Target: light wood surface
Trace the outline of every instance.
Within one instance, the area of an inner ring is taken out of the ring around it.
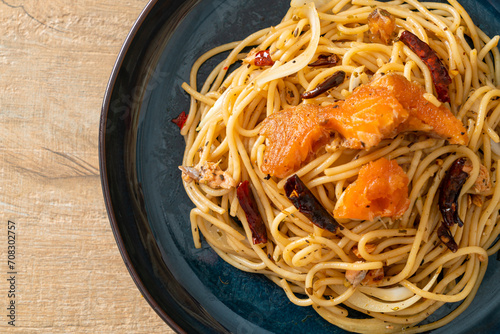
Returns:
[[[148,0],[54,0],[48,1],[0,0],[0,275],[0,332],[27,333],[174,333],[149,306],[134,284],[123,263],[110,228],[102,196],[98,166],[98,130],[101,104],[108,79],[120,48],[135,20]],[[8,274],[8,220],[15,222],[15,275]],[[9,325],[8,309],[11,300],[15,300],[16,312],[15,327]],[[15,276],[15,298],[8,298],[10,276]]]

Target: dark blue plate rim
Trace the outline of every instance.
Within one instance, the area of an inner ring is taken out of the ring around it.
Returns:
[[[142,295],[153,309],[160,317],[164,321],[174,330],[178,333],[186,333],[159,305],[156,300],[150,293],[133,264],[123,238],[120,232],[119,223],[114,211],[112,201],[109,185],[109,181],[106,164],[106,149],[105,142],[107,114],[110,107],[112,91],[117,81],[118,75],[128,51],[136,35],[141,28],[144,22],[157,2],[157,0],[150,0],[141,12],[130,30],[119,52],[111,73],[105,92],[101,112],[99,131],[99,160],[101,179],[101,184],[106,208],[113,233],[115,239],[120,253],[128,271],[134,282]]]

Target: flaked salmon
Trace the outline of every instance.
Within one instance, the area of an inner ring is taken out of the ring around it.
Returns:
[[[372,220],[376,217],[388,217],[397,218],[401,217],[408,208],[410,203],[408,196],[408,187],[409,179],[403,169],[399,166],[395,160],[389,160],[381,158],[364,166],[360,169],[357,180],[348,186],[336,205],[334,212],[334,218],[344,218],[368,220]]]
[[[464,126],[444,105],[436,106],[424,97],[425,91],[419,84],[410,82],[402,75],[393,74],[382,76],[365,85],[360,86],[344,101],[339,101],[327,106],[303,104],[280,111],[269,116],[263,121],[260,134],[267,137],[268,142],[264,155],[264,161],[261,167],[263,172],[282,178],[294,172],[315,155],[318,149],[328,143],[332,134],[339,133],[343,138],[342,146],[355,149],[368,149],[379,144],[381,140],[393,137],[401,132],[414,131],[424,131],[448,140],[452,144],[466,144],[468,140]]]
[[[302,104],[295,107],[289,108],[269,116],[264,120],[264,122],[259,134],[266,136],[269,142],[264,153],[264,161],[261,168],[264,173],[269,174],[283,178],[292,172],[300,168],[301,164],[307,161],[313,157],[317,149],[328,143],[330,139],[330,131],[327,126],[330,117],[329,110],[313,104]]]

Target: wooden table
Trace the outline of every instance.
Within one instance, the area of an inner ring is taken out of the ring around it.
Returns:
[[[0,0],[0,277],[0,332],[45,333],[174,333],[149,306],[129,276],[114,240],[103,201],[98,166],[98,130],[101,104],[108,79],[122,42],[148,0],[56,0],[46,1]],[[15,327],[8,324],[11,305],[15,301]]]

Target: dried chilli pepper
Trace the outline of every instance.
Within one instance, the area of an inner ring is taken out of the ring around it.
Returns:
[[[266,227],[258,210],[257,204],[250,189],[248,180],[245,180],[238,185],[237,190],[237,197],[240,205],[245,213],[246,218],[250,229],[252,233],[252,239],[253,244],[257,244],[266,243],[268,239]]]
[[[452,81],[446,68],[436,52],[426,43],[421,40],[415,35],[408,31],[404,31],[398,39],[412,50],[426,65],[429,69],[431,74],[436,91],[438,100],[442,102],[450,102],[449,91],[448,87]]]
[[[437,233],[439,238],[447,247],[449,249],[454,253],[458,250],[458,246],[453,237],[448,227],[443,223],[439,226]]]
[[[464,169],[466,158],[460,158],[455,160],[441,182],[438,201],[439,209],[444,220],[438,230],[438,236],[443,243],[453,252],[457,251],[458,247],[451,234],[449,228],[456,224],[460,227],[462,227],[463,223],[458,214],[458,200],[461,190],[469,175]]]
[[[346,75],[344,71],[337,71],[332,75],[328,77],[325,81],[321,83],[313,89],[309,91],[302,93],[301,97],[304,99],[308,99],[316,97],[329,90],[333,88],[338,86],[344,82]]]
[[[336,65],[340,62],[340,58],[335,54],[330,54],[332,55],[319,55],[317,60],[309,64],[308,66],[313,67],[332,67]]]
[[[295,174],[288,178],[284,186],[286,195],[295,207],[311,221],[315,225],[321,228],[336,234],[337,229],[344,229],[322,205],[296,174]]]
[[[254,65],[259,66],[271,66],[275,63],[272,59],[269,50],[264,50],[256,53],[254,61]]]
[[[187,119],[187,115],[183,110],[177,117],[171,120],[172,123],[176,124],[179,128],[180,129],[182,129],[185,124],[185,123]]]

